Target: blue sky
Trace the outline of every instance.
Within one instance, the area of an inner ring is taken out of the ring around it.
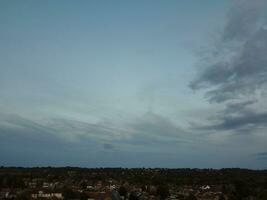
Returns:
[[[256,0],[252,2],[247,0],[233,1],[208,0],[200,3],[192,0],[168,1],[50,1],[0,1],[0,157],[0,165],[11,166],[63,166],[67,165],[90,167],[212,167],[216,168],[229,167],[263,168],[267,165],[266,148],[267,111],[265,90],[267,81],[266,56],[267,33],[266,29],[265,0]]]

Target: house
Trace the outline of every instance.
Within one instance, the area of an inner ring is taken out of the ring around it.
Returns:
[[[44,198],[50,199],[51,198],[63,199],[63,196],[61,192],[47,191],[41,191],[41,190],[35,193],[32,193],[31,196],[33,199]]]
[[[200,189],[203,190],[209,190],[211,187],[208,185],[203,185],[205,186],[201,186]]]

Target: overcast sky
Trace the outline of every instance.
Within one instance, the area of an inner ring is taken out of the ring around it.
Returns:
[[[267,76],[267,31],[266,0],[207,0],[203,1],[187,0],[138,0],[132,1],[116,0],[112,1],[86,0],[71,1],[65,0],[29,1],[14,1],[2,0],[0,4],[0,165],[9,166],[64,166],[101,167],[172,167],[213,168],[234,167],[262,169],[267,167],[267,106],[266,102]]]

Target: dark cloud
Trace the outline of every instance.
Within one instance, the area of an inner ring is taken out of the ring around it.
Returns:
[[[43,126],[38,123],[28,119],[15,115],[1,115],[0,134],[0,158],[2,163],[6,165],[21,165],[25,166],[41,165],[45,165],[64,163],[68,158],[72,157],[74,153],[78,151],[73,144],[61,138],[60,138],[52,128]]]
[[[68,160],[67,156],[62,156],[62,152],[72,155],[76,153],[81,157],[85,156],[84,152],[100,152],[104,150],[115,150],[119,152],[129,147],[142,146],[144,152],[148,152],[152,149],[156,149],[160,147],[170,147],[170,145],[176,145],[181,142],[185,143],[184,131],[173,124],[169,119],[152,113],[149,113],[135,120],[131,123],[122,125],[116,125],[110,122],[106,121],[95,123],[88,123],[83,121],[60,118],[55,119],[35,120],[35,121],[16,115],[10,115],[0,114],[0,147],[1,151],[0,156],[4,160],[9,160],[8,156],[19,154],[28,154],[27,160],[35,159],[39,156],[52,157],[56,159],[60,157]],[[43,159],[37,159],[42,163]]]
[[[81,140],[84,138],[79,135],[82,131],[88,130],[90,132],[89,125],[85,126],[82,122],[60,119],[52,119],[53,123],[49,122],[51,120],[33,120],[22,117],[18,115],[12,115],[0,114],[1,123],[0,124],[0,135],[3,140],[0,140],[2,144],[4,144],[9,141],[10,143],[14,138],[14,142],[21,144],[31,144],[30,146],[41,148],[47,148],[68,145],[75,144],[75,142],[80,142],[86,145],[92,144],[96,144],[96,142],[89,139],[87,140]],[[77,140],[69,139],[72,137],[76,137]],[[21,140],[17,139],[15,138],[20,138]],[[92,126],[94,127],[98,125]]]
[[[210,125],[202,127],[203,128],[206,130],[232,130],[238,131],[242,133],[247,133],[252,131],[259,127],[265,126],[265,124],[267,121],[267,112],[259,113],[254,111],[250,106],[254,105],[258,101],[256,100],[246,100],[248,101],[234,102],[228,103],[223,110],[219,111],[215,116],[211,117],[211,121],[213,121]]]
[[[253,100],[247,100],[235,102],[236,101],[230,102],[225,104],[225,107],[221,110],[217,112],[215,116],[211,117],[211,119],[222,121],[226,121],[228,119],[246,118],[246,116],[254,116],[258,114],[251,108],[258,102],[256,99],[251,99]]]
[[[261,153],[257,153],[256,156],[258,159],[263,160],[267,160],[267,152],[259,152]]]
[[[163,152],[164,148],[169,149],[173,147],[177,149],[177,145],[186,142],[181,139],[184,133],[182,129],[178,128],[167,118],[151,113],[149,113],[137,119],[132,123],[119,127],[115,126],[109,122],[105,122],[93,124],[69,119],[47,119],[43,121],[35,121],[16,115],[8,115],[0,114],[0,158],[3,165],[38,166],[58,166],[73,165],[74,162],[76,166],[110,166],[114,164],[118,166],[133,166],[137,165],[144,166],[155,162],[160,164],[159,160],[165,159],[171,155]],[[115,135],[124,130],[128,137],[122,137]],[[74,137],[77,139],[68,139]]]
[[[254,36],[250,38],[245,42],[240,51],[237,55],[228,62],[224,61],[219,61],[216,63],[208,66],[196,80],[191,83],[191,87],[194,89],[198,89],[204,87],[211,89],[206,93],[206,97],[212,102],[218,102],[218,103],[233,99],[240,99],[246,95],[250,95],[255,93],[259,89],[265,89],[267,82],[267,30],[261,28]]]
[[[258,128],[267,128],[267,113],[261,113],[245,112],[241,115],[237,116],[221,115],[216,118],[216,120],[220,120],[220,122],[218,123],[214,123],[211,125],[199,127],[200,128],[205,130],[222,131],[228,130],[235,131],[235,133],[250,133],[254,131]]]
[[[239,39],[243,39],[251,35],[257,27],[258,23],[258,21],[262,15],[264,11],[265,4],[265,0],[256,0],[252,1],[248,0],[235,0],[234,2],[235,6],[229,11],[227,18],[227,22],[224,30],[223,37],[226,40]]]
[[[231,115],[229,114],[234,114],[238,113],[237,114],[241,113],[248,112],[247,107],[256,103],[257,103],[257,100],[255,99],[251,100],[249,100],[241,102],[229,103],[227,104],[225,109],[223,110],[223,114],[227,115],[227,114]]]
[[[267,156],[267,152],[262,152],[260,153],[256,154],[259,156]]]
[[[216,48],[218,55],[214,54],[205,65],[204,69],[194,81],[189,85],[194,89],[199,89],[204,87],[209,90],[206,95],[210,102],[215,102],[219,103],[234,99],[241,99],[245,96],[254,94],[258,90],[265,90],[267,83],[267,37],[266,20],[262,17],[266,1],[257,0],[255,1],[240,1],[237,5],[242,4],[231,11],[219,43]],[[239,41],[241,37],[243,41]]]
[[[267,128],[267,112],[265,107],[260,104],[266,97],[265,92],[267,88],[267,31],[266,27],[267,23],[267,19],[265,13],[267,2],[266,0],[257,0],[253,1],[247,0],[242,0],[238,1],[234,1],[234,5],[227,15],[225,26],[220,36],[220,39],[217,45],[211,47],[211,51],[208,59],[201,59],[205,61],[203,67],[196,79],[191,82],[190,87],[195,90],[204,89],[206,97],[210,103],[218,103],[224,107],[221,111],[217,112],[216,115],[211,117],[209,121],[210,125],[206,125],[198,128],[206,130],[219,131],[234,131],[237,133],[249,133],[258,128]]]
[[[104,149],[110,150],[114,149],[114,146],[112,144],[106,143],[104,144],[103,145]]]
[[[46,144],[48,148],[50,145],[55,145],[60,141],[61,141],[59,137],[55,134],[55,130],[49,126],[45,126],[26,118],[24,118],[18,115],[3,115],[2,113],[0,117],[1,121],[0,127],[1,133],[1,138],[6,137],[6,140],[1,140],[3,143],[9,139],[14,139],[17,137],[25,138],[24,139],[25,144],[31,143],[35,144],[33,145]],[[23,144],[23,142],[20,143]]]

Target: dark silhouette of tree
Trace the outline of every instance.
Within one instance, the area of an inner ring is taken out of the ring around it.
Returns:
[[[82,189],[86,189],[87,185],[86,181],[82,181],[80,185],[80,186]]]
[[[112,190],[110,196],[112,200],[121,200],[119,192],[115,190]]]
[[[130,193],[129,200],[143,200],[144,198],[142,194],[142,193],[135,191],[133,191]]]
[[[189,194],[186,198],[186,200],[197,200],[197,199],[194,194],[190,193],[192,194]]]
[[[237,180],[239,181],[235,181],[234,183],[235,189],[235,194],[237,198],[238,199],[242,199],[249,196],[250,194],[250,189],[248,185],[245,181]]]
[[[29,196],[24,192],[19,194],[18,194],[16,198],[18,200],[28,200],[29,198]]]
[[[159,185],[157,188],[157,194],[160,198],[161,199],[166,199],[169,195],[169,190],[168,186],[164,185]]]
[[[219,200],[225,200],[225,198],[223,194],[222,193],[219,197]]]
[[[122,195],[125,199],[127,197],[127,193],[128,193],[126,188],[123,186],[122,185],[119,189],[119,193],[121,197]]]
[[[77,194],[76,196],[75,192],[72,192],[74,191],[68,188],[65,188],[63,191],[64,200],[65,199],[73,199],[77,198]]]

